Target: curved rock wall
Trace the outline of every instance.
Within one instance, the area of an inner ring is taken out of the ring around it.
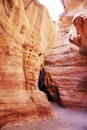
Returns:
[[[34,118],[40,118],[38,117],[45,118],[54,117],[54,114],[52,110],[51,106],[47,100],[47,99],[46,95],[39,91],[38,86],[38,78],[40,70],[44,60],[44,56],[47,55],[48,49],[52,46],[55,41],[55,26],[53,22],[52,22],[48,12],[47,9],[38,2],[35,0],[19,0],[1,0],[0,3],[0,126],[12,121],[23,120],[27,117],[31,119]]]
[[[47,89],[54,100],[58,100],[58,101],[62,106],[67,107],[82,109],[83,109],[87,110],[87,55],[85,55],[79,52],[79,50],[78,46],[76,46],[69,41],[71,33],[74,36],[78,30],[77,31],[74,25],[73,26],[72,20],[76,14],[80,14],[79,13],[76,6],[73,11],[72,9],[61,15],[58,24],[59,29],[57,33],[56,44],[56,46],[52,49],[50,51],[49,56],[46,57],[45,62],[44,68],[45,72],[44,84]],[[85,15],[85,11],[87,11],[86,6],[86,2],[84,6],[83,5],[84,1],[78,7],[80,11],[82,10]],[[86,43],[87,39],[84,40],[81,42],[82,46],[84,45],[83,42],[84,41]],[[82,27],[78,24],[80,24],[80,21],[77,22],[78,27]],[[79,35],[82,40],[84,37],[82,37],[83,35]],[[87,30],[85,27],[83,33]],[[71,1],[66,0],[66,2],[70,2]],[[84,36],[85,36],[86,33],[85,32]],[[86,46],[87,44],[85,45]],[[83,51],[84,53],[84,50]]]

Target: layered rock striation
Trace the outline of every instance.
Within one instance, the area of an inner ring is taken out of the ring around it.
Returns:
[[[83,10],[82,13],[79,15],[75,17],[77,18],[74,18],[73,23],[76,29],[76,33],[77,35],[76,36],[72,36],[72,34],[70,34],[70,36],[69,41],[74,44],[78,46],[79,48],[79,52],[85,55],[87,55],[87,17],[85,13],[87,13],[87,10],[84,14]]]
[[[74,1],[73,2],[74,5],[72,9],[72,2],[68,0],[62,2],[66,3],[65,4],[65,11],[60,17],[58,24],[59,29],[57,33],[56,43],[54,47],[50,51],[49,56],[47,56],[45,60],[44,71],[45,71],[44,75],[44,79],[43,83],[45,87],[50,94],[53,99],[58,101],[62,106],[67,107],[82,109],[83,109],[87,110],[87,54],[86,56],[87,48],[87,36],[86,38],[87,32],[86,24],[87,26],[87,16],[86,18],[87,12],[86,14],[87,8],[87,2],[83,0],[79,1],[80,0]],[[75,22],[76,19],[77,23],[77,29],[73,22]],[[79,18],[82,20],[81,22],[79,19]],[[78,3],[76,6],[76,2]],[[79,39],[81,40],[76,40]]]
[[[39,92],[38,85],[38,78],[40,70],[44,60],[44,56],[46,56],[48,51],[51,47],[55,41],[55,26],[51,19],[47,10],[47,9],[38,2],[35,0],[5,0],[1,0],[0,3],[0,126],[1,126],[9,122],[21,120],[23,120],[35,118],[47,118],[54,117],[54,113],[53,112],[50,104],[47,100],[47,96],[40,91]]]

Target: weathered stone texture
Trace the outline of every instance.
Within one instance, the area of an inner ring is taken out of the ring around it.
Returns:
[[[84,14],[84,12],[82,10],[82,15],[81,13],[74,18],[73,23],[76,29],[76,36],[72,36],[72,34],[70,34],[70,36],[69,41],[74,44],[78,46],[79,48],[79,52],[85,55],[87,55],[87,18],[86,14],[85,14],[86,13],[87,13],[87,9],[86,11]]]
[[[4,124],[8,122],[20,120],[25,120],[25,117],[32,118],[40,118],[38,117],[45,118],[54,117],[54,114],[52,110],[51,106],[47,100],[47,99],[46,95],[39,91],[38,86],[38,78],[40,70],[44,60],[44,57],[49,49],[53,44],[55,41],[55,26],[53,22],[52,22],[48,12],[47,9],[38,2],[35,0],[30,0],[32,1],[26,0],[1,0],[0,3],[0,125]]]
[[[65,10],[69,10],[67,11],[74,9],[76,9],[82,2],[83,4],[85,0],[61,0],[65,8]]]
[[[69,41],[70,36],[71,34],[74,35],[76,34],[78,30],[77,31],[74,25],[73,26],[72,20],[74,17],[74,15],[76,19],[77,17],[76,18],[77,13],[79,16],[79,12],[77,10],[77,6],[76,8],[75,6],[74,10],[67,10],[67,13],[65,13],[61,16],[59,21],[58,24],[59,29],[57,34],[56,45],[53,49],[50,50],[49,56],[46,57],[45,62],[44,69],[45,71],[44,84],[47,89],[54,100],[59,100],[59,103],[63,106],[67,107],[83,109],[87,110],[87,55],[85,55],[83,54],[84,50],[84,48],[82,54],[81,51],[79,52],[81,46],[76,46],[70,42]],[[83,47],[84,44],[83,43],[84,39],[83,39],[86,34],[87,28],[85,27],[83,31],[79,33],[85,33],[81,35],[80,36],[80,37],[82,41],[81,43]],[[83,11],[83,15],[87,10],[83,4],[79,4],[78,8]],[[80,28],[83,27],[79,25],[80,23],[80,21],[78,21],[78,25]],[[85,43],[87,43],[87,39],[85,39]],[[69,2],[68,0],[65,2]],[[87,46],[87,44],[84,45]],[[72,1],[71,4],[73,3]],[[84,19],[83,21],[85,21]],[[86,14],[87,16],[87,13]],[[86,51],[87,53],[87,50]]]

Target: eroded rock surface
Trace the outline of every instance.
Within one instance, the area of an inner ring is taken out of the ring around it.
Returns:
[[[63,4],[66,11],[69,11],[70,9],[70,11],[77,8],[79,5],[82,5],[80,4],[86,2],[86,0],[61,0],[61,1]]]
[[[85,55],[87,55],[87,16],[83,14],[85,13],[84,12],[83,11],[81,15],[80,13],[80,15],[75,17],[73,21],[73,23],[76,29],[76,32],[77,36],[73,36],[73,38],[71,33],[70,36],[69,41],[74,44],[78,46],[79,48],[79,52]],[[85,14],[86,13],[87,13],[86,11]]]
[[[61,14],[58,24],[59,29],[57,35],[56,44],[53,49],[50,50],[49,56],[46,57],[45,62],[44,70],[45,70],[44,84],[47,89],[54,100],[58,100],[59,104],[60,102],[62,106],[67,107],[83,109],[87,110],[87,55],[84,55],[78,51],[80,50],[81,52],[81,46],[76,46],[69,41],[71,33],[73,35],[75,35],[77,31],[78,32],[73,24],[73,21],[74,15],[76,19],[77,18],[76,16],[77,14],[80,15],[79,11],[83,11],[83,15],[85,13],[87,16],[87,13],[84,12],[87,11],[86,6],[87,5],[86,1],[80,0],[82,1],[77,0],[70,3],[75,5],[74,7],[70,9],[70,8],[68,9],[69,6],[67,4],[67,12],[65,9],[65,14],[64,12],[62,16]],[[80,35],[82,47],[83,47],[83,40],[85,43],[85,46],[87,46],[87,42],[86,35],[87,28],[85,27],[84,28],[81,26],[85,26],[87,25],[85,24],[80,25],[80,20],[78,20],[78,25],[80,28],[82,27],[83,31],[81,29],[80,33],[82,33],[82,35]],[[66,0],[65,7],[66,9],[66,3],[71,1]],[[75,1],[76,2],[79,2],[78,6],[76,6]],[[83,22],[86,22],[84,19]],[[85,37],[85,41],[84,40]]]
[[[37,118],[47,118],[54,117],[54,113],[53,112],[50,104],[47,100],[47,99],[46,95],[39,91],[38,86],[38,78],[40,70],[44,60],[44,57],[49,49],[53,44],[55,40],[55,26],[53,22],[52,22],[48,12],[47,9],[38,2],[35,0],[5,0],[1,0],[0,3],[0,126],[1,126],[9,122],[21,120],[26,120],[26,116],[28,119]]]

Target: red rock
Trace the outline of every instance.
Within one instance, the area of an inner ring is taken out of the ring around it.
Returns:
[[[50,55],[46,57],[45,62],[44,68],[45,70],[44,84],[47,89],[54,100],[59,100],[62,106],[67,107],[82,109],[83,109],[87,110],[87,55],[80,54],[78,46],[72,45],[70,41],[69,43],[70,34],[74,34],[75,36],[76,31],[74,26],[72,22],[72,20],[78,13],[79,15],[79,9],[80,11],[82,10],[84,14],[86,10],[87,11],[86,7],[85,9],[86,4],[86,2],[84,6],[84,1],[80,2],[82,1],[77,0],[79,1],[74,1],[68,5],[67,6],[67,12],[62,15],[59,20],[58,25],[59,29],[57,35],[55,48],[51,49],[49,54]],[[75,9],[69,8],[69,5],[74,4],[77,2],[79,2],[78,6],[75,5],[73,8]],[[84,35],[85,37],[86,35],[86,29],[85,27],[83,31]],[[80,20],[78,20],[78,25],[79,27],[83,27],[79,25],[80,24]],[[81,36],[82,40],[82,45],[83,47],[83,43],[84,37]],[[67,2],[71,2],[67,0],[65,4],[65,6]],[[83,25],[86,26],[86,24]],[[85,42],[86,44],[86,39]],[[81,4],[79,3],[81,2]],[[66,6],[65,7],[66,9]],[[85,20],[84,21],[85,23]],[[84,53],[84,50],[83,51]]]
[[[13,0],[11,1],[5,0],[1,1],[0,2],[0,126],[6,124],[6,123],[21,120],[27,120],[26,118],[30,119],[39,118],[49,118],[54,117],[54,114],[51,106],[47,99],[46,95],[40,91],[39,92],[38,85],[38,79],[40,70],[44,60],[44,55],[45,57],[46,53],[53,44],[55,40],[55,26],[51,19],[47,10],[47,9],[38,2],[35,0],[28,1],[24,0],[18,1],[20,0]],[[52,32],[51,34],[49,33]]]
[[[73,21],[73,23],[75,27],[77,32],[77,36],[75,38],[74,35],[71,39],[71,35],[69,39],[71,43],[72,43],[78,46],[79,47],[79,51],[83,54],[86,54],[87,52],[87,16],[85,15],[84,17],[84,13],[83,11],[81,15],[80,13],[80,15],[75,17]]]

